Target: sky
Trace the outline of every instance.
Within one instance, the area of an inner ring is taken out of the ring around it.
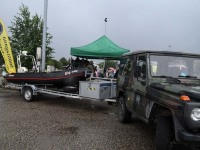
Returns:
[[[132,52],[136,50],[166,50],[184,52],[200,53],[200,0],[122,0],[48,0],[47,23],[48,31],[53,37],[51,47],[55,49],[55,53],[53,55],[55,59],[59,59],[63,57],[68,58],[70,57],[70,48],[83,46],[92,42],[105,35],[116,44],[121,47],[128,49]],[[19,11],[19,7],[23,4],[27,6],[33,17],[36,13],[43,18],[44,12],[44,0],[6,0],[1,2],[0,17],[4,22],[7,27],[10,26],[12,21]],[[107,17],[107,23],[103,20]],[[9,34],[8,27],[7,30]]]

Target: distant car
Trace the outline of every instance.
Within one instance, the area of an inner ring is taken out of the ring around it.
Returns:
[[[139,51],[124,55],[122,61],[117,80],[117,91],[118,113],[118,118],[120,122],[125,123],[130,122],[133,113],[138,118],[148,124],[156,126],[155,147],[156,150],[167,150],[173,147],[177,143],[183,143],[193,149],[199,149],[200,135],[200,55],[175,52],[155,51]],[[184,75],[182,71],[184,71]]]

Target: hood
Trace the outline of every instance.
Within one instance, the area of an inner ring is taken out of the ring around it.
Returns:
[[[200,97],[200,85],[184,84],[178,84],[162,83],[153,83],[149,86],[152,88],[159,90],[164,91],[175,94],[180,95],[186,95],[194,99],[199,99]]]

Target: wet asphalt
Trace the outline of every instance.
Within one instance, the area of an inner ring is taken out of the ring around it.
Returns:
[[[33,102],[26,102],[17,90],[11,90],[0,88],[0,149],[9,150],[83,150],[154,150],[154,129],[137,119],[134,119],[130,124],[122,124],[117,119],[117,109],[116,105],[109,105],[105,102],[100,101],[77,99],[72,99],[45,95],[37,96]]]

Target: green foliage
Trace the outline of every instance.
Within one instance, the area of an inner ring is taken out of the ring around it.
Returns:
[[[103,68],[104,64],[104,62],[100,62],[102,63],[99,63],[99,67],[102,68]]]
[[[70,63],[65,59],[67,58],[62,57],[59,61],[64,65],[62,66],[66,66]]]
[[[116,68],[117,62],[113,60],[106,60],[106,66],[104,67],[108,68],[111,67]],[[99,64],[100,68],[103,68],[104,64],[104,62],[102,62]]]
[[[58,61],[54,59],[52,59],[50,60],[45,64],[55,66],[55,68],[59,69],[63,69],[63,65],[64,66],[61,61]]]
[[[59,69],[62,69],[63,68],[63,64],[59,61],[56,60],[55,63],[55,67]]]
[[[42,43],[43,25],[43,21],[36,13],[35,15],[31,17],[28,7],[22,4],[19,9],[20,12],[14,17],[14,21],[12,22],[11,23],[11,27],[10,25],[9,30],[11,33],[10,40],[13,53],[15,61],[16,63],[16,55],[21,51],[27,51],[29,55],[37,56],[36,55],[36,51],[37,47],[42,47]],[[54,49],[49,46],[51,43],[51,39],[53,38],[50,33],[47,33],[46,42],[46,60],[49,60],[53,58],[52,53],[54,53]]]
[[[55,66],[55,62],[52,58],[51,60],[48,60],[46,64],[46,65],[50,65]]]

